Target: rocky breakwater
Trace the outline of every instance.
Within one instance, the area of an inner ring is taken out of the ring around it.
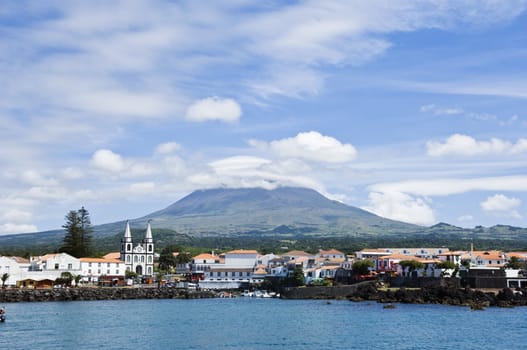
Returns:
[[[0,303],[5,302],[33,302],[56,301],[77,301],[100,300],[115,300],[138,299],[185,299],[208,298],[216,297],[216,293],[209,291],[201,291],[170,288],[134,288],[128,287],[116,288],[84,288],[47,289],[8,289],[0,290]]]
[[[348,297],[352,301],[376,301],[382,303],[399,303],[422,304],[440,304],[447,305],[468,306],[474,309],[478,309],[495,306],[500,307],[504,307],[527,306],[527,289],[519,290],[514,290],[506,288],[498,291],[485,291],[466,288],[462,289],[445,286],[440,286],[427,288],[413,289],[400,288],[396,290],[379,288],[375,283],[372,283],[363,285],[356,289],[352,296]]]

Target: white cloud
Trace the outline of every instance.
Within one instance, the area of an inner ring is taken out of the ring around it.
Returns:
[[[84,176],[84,172],[80,169],[75,167],[68,167],[61,171],[62,176],[64,179],[73,180],[82,178]]]
[[[0,219],[4,221],[10,221],[18,223],[21,223],[29,221],[32,219],[32,215],[30,212],[18,210],[19,209],[10,209],[5,212],[1,215]]]
[[[110,150],[104,149],[100,149],[102,150],[98,150],[93,154],[91,162],[92,166],[100,170],[101,170],[113,173],[117,173],[123,171],[125,168],[125,163],[121,156],[115,153]]]
[[[31,233],[36,232],[39,230],[38,229],[35,225],[29,224],[4,223],[6,224],[0,224],[0,234],[5,234],[24,233]]]
[[[25,170],[21,175],[21,180],[26,183],[33,186],[53,186],[58,185],[58,182],[54,179],[47,179],[42,176],[38,171],[34,170]]]
[[[201,122],[215,120],[226,122],[235,122],[239,120],[242,114],[241,106],[233,99],[224,99],[217,97],[209,97],[195,102],[187,108],[186,115],[186,119],[195,122]]]
[[[129,192],[135,195],[143,195],[150,194],[156,189],[156,185],[154,182],[148,181],[149,182],[134,183],[130,185],[129,186]]]
[[[167,142],[165,143],[159,144],[156,148],[155,153],[160,154],[170,154],[175,152],[181,149],[181,147],[178,143],[174,142]]]
[[[458,108],[446,107],[440,107],[433,104],[428,104],[430,105],[425,105],[420,108],[421,112],[427,112],[431,113],[435,115],[455,115],[464,113],[463,109]]]
[[[323,185],[313,177],[308,175],[311,172],[309,167],[301,161],[293,160],[280,161],[274,162],[265,158],[250,156],[234,156],[209,163],[213,173],[203,172],[190,176],[189,179],[193,184],[203,187],[260,187],[270,189],[280,186],[294,186],[312,188],[323,194],[327,194]]]
[[[488,197],[485,201],[480,204],[483,210],[488,213],[519,219],[522,217],[516,209],[521,205],[521,200],[517,198],[511,198],[501,194],[495,194],[494,196]]]
[[[269,68],[258,77],[244,83],[257,95],[264,98],[270,98],[275,95],[286,96],[294,98],[299,98],[310,95],[316,95],[322,90],[324,83],[324,76],[316,70],[304,67],[292,66],[282,66]]]
[[[485,155],[508,154],[517,154],[527,152],[527,139],[520,139],[515,143],[508,142],[497,138],[493,138],[489,141],[479,141],[470,136],[459,134],[454,134],[449,137],[443,142],[431,141],[427,142],[427,153],[431,156],[444,156],[448,155],[471,156]]]
[[[353,160],[356,156],[357,152],[353,145],[349,144],[344,144],[332,137],[323,135],[314,131],[298,133],[295,137],[272,141],[269,145],[272,151],[280,157],[289,158],[298,158],[310,161],[333,163],[345,163]]]
[[[418,198],[399,192],[388,192],[384,193],[378,192],[370,192],[369,197],[369,205],[362,208],[380,216],[391,219],[421,225],[431,225],[437,222],[436,216],[434,211],[430,206],[427,200],[422,198]]]
[[[384,193],[397,192],[406,193],[421,196],[445,196],[464,193],[474,191],[516,191],[527,192],[527,176],[503,176],[499,177],[486,177],[463,179],[437,179],[413,180],[379,183],[368,186],[371,191]]]
[[[474,217],[471,215],[469,214],[465,214],[467,215],[462,215],[457,218],[457,221],[460,222],[470,222],[474,220]]]
[[[9,209],[4,211],[0,216],[0,234],[7,234],[23,232],[29,233],[30,232],[37,232],[37,227],[30,223],[32,219],[32,214],[27,211],[16,209]]]

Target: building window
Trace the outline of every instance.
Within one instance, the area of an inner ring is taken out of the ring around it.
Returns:
[[[152,252],[152,245],[148,245],[148,252]]]
[[[92,272],[91,268],[90,270],[89,268],[88,273],[91,274]]]
[[[88,264],[89,267],[92,267],[92,263],[90,261]]]
[[[110,269],[107,269],[107,275],[110,275]]]
[[[119,270],[116,270],[116,274],[119,275],[120,271],[119,273]]]
[[[68,269],[71,270],[73,269],[72,264],[73,263],[69,263],[68,265]]]
[[[126,256],[126,262],[129,263],[131,262],[130,256]]]
[[[101,263],[98,263],[98,267],[101,267]]]
[[[127,251],[130,251],[131,249],[131,244],[127,244]]]
[[[55,265],[55,270],[58,270],[59,269],[59,265],[57,262]]]
[[[134,256],[134,262],[137,263],[138,261],[138,256]]]
[[[111,264],[109,263],[107,263],[107,267],[109,268]]]
[[[149,256],[148,259],[148,263],[152,263],[152,256]]]
[[[99,268],[98,270],[98,274],[100,275],[101,274],[101,270]]]
[[[145,261],[145,257],[143,256],[141,256],[141,262],[144,263]]]

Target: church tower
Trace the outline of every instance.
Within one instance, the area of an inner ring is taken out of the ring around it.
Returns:
[[[134,247],[134,246],[129,223],[127,220],[123,238],[121,240],[121,247],[120,254],[121,260],[125,262],[126,270],[135,272],[137,275],[150,277],[153,276],[154,270],[154,243],[151,229],[150,220],[147,224],[146,234],[144,239]]]

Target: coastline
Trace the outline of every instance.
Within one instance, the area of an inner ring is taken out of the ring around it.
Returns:
[[[466,306],[478,311],[487,307],[508,307],[527,306],[527,290],[515,291],[507,288],[499,290],[488,291],[465,288],[458,288],[447,286],[441,286],[411,289],[402,287],[397,289],[383,288],[373,281],[369,281],[351,285],[324,287],[300,287],[288,288],[282,291],[281,298],[285,300],[304,299],[321,299],[325,300],[346,299],[352,302],[373,301],[389,305],[397,303],[416,304],[435,304],[459,306]],[[33,302],[68,301],[122,300],[141,299],[186,299],[217,298],[221,297],[221,292],[206,290],[194,290],[170,288],[144,288],[114,287],[92,288],[81,287],[79,288],[49,289],[8,289],[0,290],[0,303]]]
[[[370,301],[374,301],[386,304],[401,303],[412,304],[435,304],[459,306],[465,306],[470,307],[475,310],[479,310],[488,307],[506,307],[527,306],[527,289],[522,289],[517,291],[507,288],[499,290],[487,291],[476,289],[464,288],[460,288],[449,286],[439,286],[424,288],[419,288],[411,289],[402,287],[397,289],[379,287],[375,281],[371,281],[349,286],[342,286],[341,293],[336,295],[334,289],[340,287],[299,287],[295,288],[282,294],[282,298],[289,299],[347,299],[353,302]],[[355,285],[355,288],[346,290],[344,287],[351,287]]]
[[[29,302],[68,301],[116,300],[139,299],[188,299],[211,298],[218,297],[215,292],[199,290],[201,291],[171,288],[141,288],[119,287],[110,287],[94,288],[81,287],[77,288],[45,289],[8,289],[0,290],[0,303]]]

